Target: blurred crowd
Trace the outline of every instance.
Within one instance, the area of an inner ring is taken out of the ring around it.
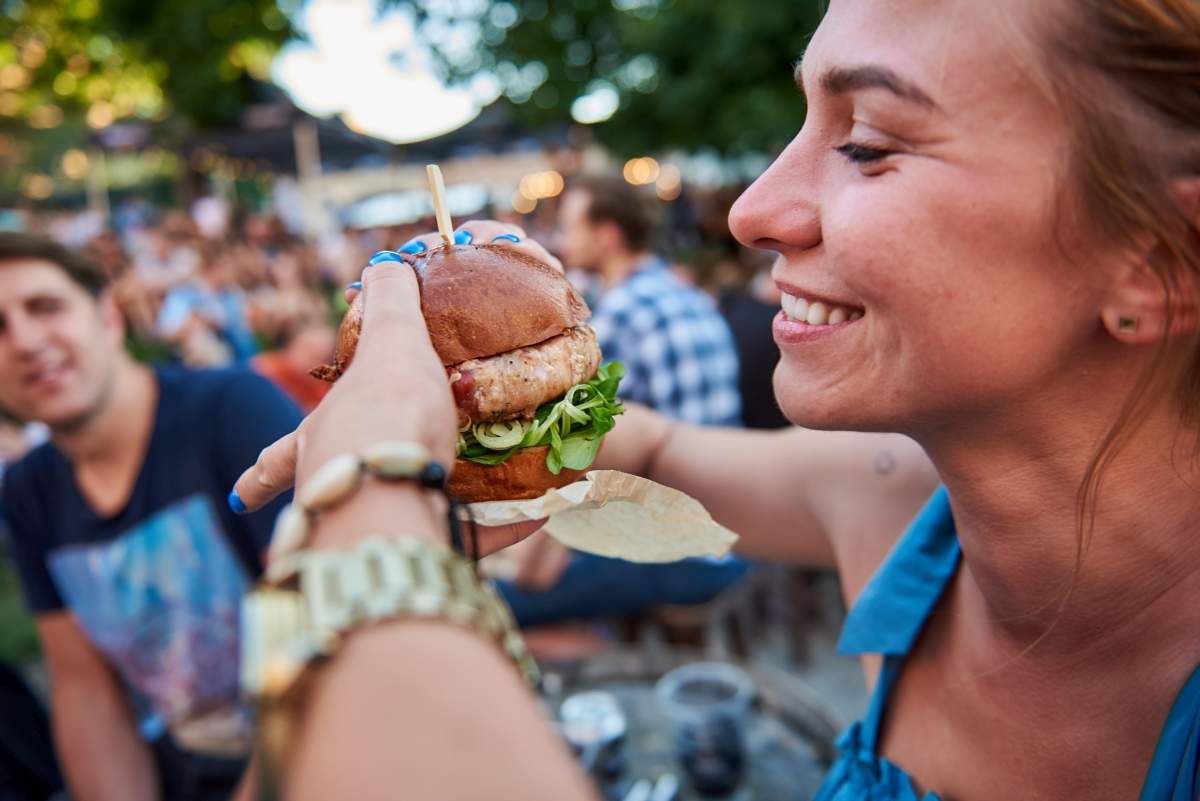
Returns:
[[[402,245],[412,237],[436,227],[432,216],[406,224],[361,230],[347,227],[314,241],[287,229],[280,217],[268,212],[238,212],[216,197],[203,196],[186,208],[155,208],[138,197],[124,201],[107,220],[88,210],[51,210],[23,213],[22,229],[49,236],[89,256],[107,272],[128,328],[128,347],[141,361],[207,367],[246,363],[278,384],[306,411],[314,407],[329,386],[307,375],[309,368],[330,360],[338,321],[345,308],[341,289],[356,278],[372,252]],[[680,279],[735,303],[749,294],[777,307],[761,256],[741,249],[729,234],[724,220],[734,193],[718,191],[694,196],[674,205],[661,226],[663,249]],[[480,215],[519,225],[555,252],[560,248],[559,198],[542,202],[532,214],[481,210]],[[0,432],[0,463],[13,458],[18,440],[10,421]],[[576,269],[571,276],[586,285],[589,275]]]

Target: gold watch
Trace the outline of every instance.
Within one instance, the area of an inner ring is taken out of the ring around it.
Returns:
[[[308,667],[332,655],[345,635],[360,626],[397,618],[440,619],[475,630],[497,643],[516,664],[528,682],[537,682],[537,670],[513,621],[511,612],[491,586],[479,580],[472,564],[448,549],[416,538],[398,540],[375,535],[347,550],[313,550],[289,553],[272,571],[273,579],[245,597],[242,605],[241,684],[256,713],[259,743],[259,798],[277,798],[278,784],[292,734],[296,692]]]

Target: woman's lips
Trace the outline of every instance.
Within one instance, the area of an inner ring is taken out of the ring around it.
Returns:
[[[776,343],[781,346],[805,344],[835,335],[856,324],[861,317],[837,323],[830,323],[815,325],[790,318],[782,309],[773,322],[773,333]]]

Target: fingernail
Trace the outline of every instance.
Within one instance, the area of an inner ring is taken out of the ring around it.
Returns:
[[[382,262],[399,262],[404,260],[399,253],[392,251],[380,251],[373,256],[369,261],[368,264],[372,266]]]
[[[240,515],[247,513],[247,507],[235,489],[228,494],[228,504],[232,511]]]
[[[515,243],[519,243],[522,239],[518,236],[510,233],[504,233],[493,237],[492,242],[502,241],[507,241]]]
[[[400,248],[399,247],[399,252],[411,255],[417,255],[425,252],[427,249],[426,245],[421,240],[412,240]]]
[[[361,281],[355,281],[346,285],[346,289],[351,290],[361,290],[363,285]]]
[[[470,244],[473,240],[473,236],[468,230],[460,230],[455,232],[454,237],[454,243],[458,245],[463,245]]]

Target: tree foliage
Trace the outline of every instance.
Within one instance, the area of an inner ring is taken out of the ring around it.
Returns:
[[[793,84],[792,67],[819,21],[819,0],[749,3],[744,0],[520,0],[483,4],[466,0],[391,0],[391,4],[413,7],[434,45],[455,40],[445,31],[474,25],[483,46],[465,53],[439,47],[453,74],[462,77],[493,70],[526,119],[534,123],[564,119],[576,99],[602,87],[619,98],[619,107],[610,119],[594,126],[597,137],[616,152],[630,155],[674,147],[690,150],[712,148],[729,155],[777,150],[792,137],[804,119],[804,102]]]
[[[53,128],[66,116],[91,113],[88,121],[96,128],[127,118],[156,119],[174,111],[199,124],[217,124],[233,120],[249,98],[250,84],[246,77],[266,78],[274,52],[293,33],[287,15],[272,0],[0,0],[0,115],[25,120],[37,128]]]

